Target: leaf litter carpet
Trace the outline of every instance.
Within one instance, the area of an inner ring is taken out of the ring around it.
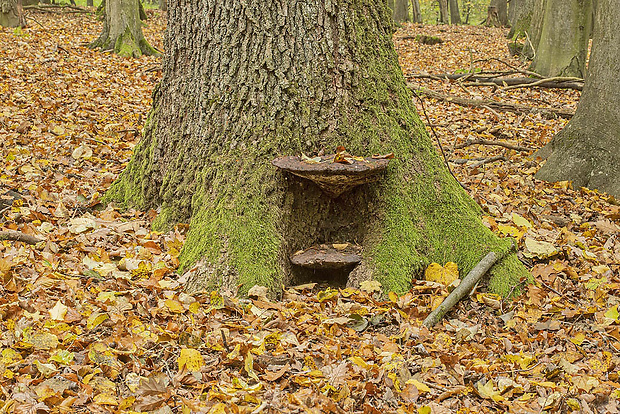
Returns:
[[[540,163],[527,151],[470,143],[480,139],[534,149],[542,147],[567,121],[482,107],[468,108],[428,98],[417,102],[422,119],[433,127],[455,174],[484,210],[483,222],[499,235],[517,239],[521,259],[531,268],[534,283],[519,285],[515,301],[476,290],[432,330],[421,326],[423,319],[448,292],[444,276],[459,274],[452,264],[434,264],[426,280],[415,280],[409,294],[382,296],[371,283],[359,291],[308,285],[288,288],[281,301],[270,301],[257,289],[251,299],[226,298],[213,291],[191,296],[184,293],[176,271],[187,225],[180,225],[168,233],[151,232],[149,224],[156,212],[119,211],[110,206],[103,208],[97,201],[129,160],[149,109],[151,92],[160,75],[158,58],[124,59],[90,50],[82,45],[97,37],[101,25],[93,16],[32,14],[28,29],[0,29],[0,153],[3,163],[0,179],[1,232],[16,231],[45,240],[35,245],[9,240],[0,241],[0,404],[3,412],[24,413],[114,412],[213,413],[307,412],[318,413],[618,412],[620,349],[618,306],[620,302],[620,207],[613,197],[561,183],[547,184],[533,178]],[[508,55],[504,30],[476,27],[403,26],[394,37],[405,75],[477,69],[502,71],[525,65]],[[469,86],[462,82],[410,78],[413,86],[468,98],[475,97],[545,107],[575,109],[580,93],[568,90]],[[152,11],[144,33],[160,49],[165,17]],[[440,36],[445,42],[426,46],[414,40],[417,34]]]

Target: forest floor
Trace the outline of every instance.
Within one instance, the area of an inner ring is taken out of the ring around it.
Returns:
[[[538,150],[565,124],[567,120],[462,106],[427,98],[417,104],[423,121],[432,125],[455,174],[485,211],[484,223],[501,236],[511,236],[518,240],[520,255],[530,268],[535,282],[518,287],[522,294],[513,301],[477,290],[458,305],[446,319],[431,330],[421,326],[422,320],[448,291],[442,283],[417,280],[408,294],[383,298],[368,285],[362,290],[290,286],[280,302],[257,296],[247,300],[225,298],[214,292],[188,296],[175,272],[187,225],[180,225],[168,233],[151,232],[149,224],[156,212],[122,211],[98,205],[101,196],[129,160],[150,106],[152,90],[161,75],[159,58],[124,59],[84,47],[99,35],[100,25],[91,14],[31,14],[28,29],[0,29],[0,190],[1,232],[15,231],[45,240],[35,245],[9,240],[0,241],[0,411],[19,413],[75,412],[240,413],[279,412],[336,413],[617,412],[620,395],[620,327],[618,307],[620,302],[620,208],[615,198],[564,183],[548,184],[533,178],[539,164],[530,151],[468,142],[479,139]],[[405,26],[394,35],[404,74],[417,87],[469,98],[477,97],[542,107],[575,109],[580,94],[572,90],[470,86],[465,82],[413,78],[411,74],[451,72],[473,68],[501,70],[526,66],[508,55],[504,30],[479,27]],[[151,11],[144,34],[159,49],[165,23],[159,12]],[[430,47],[414,40],[416,34],[439,35],[445,42]]]

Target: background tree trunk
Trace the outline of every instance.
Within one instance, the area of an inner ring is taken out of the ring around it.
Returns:
[[[417,23],[422,23],[422,15],[419,0],[411,0],[412,10],[412,22]]]
[[[167,11],[167,0],[159,0],[159,9],[163,11]]]
[[[87,7],[94,7],[94,1],[92,0],[87,0]]]
[[[25,27],[26,25],[25,19],[20,0],[0,0],[0,26],[5,27]]]
[[[507,8],[507,0],[492,0],[488,8],[486,23],[487,26],[492,26],[503,27],[508,25]]]
[[[596,0],[595,5],[595,18],[592,51],[585,86],[576,113],[564,129],[557,134],[550,143],[542,150],[540,155],[545,156],[550,153],[550,157],[537,174],[537,178],[549,181],[571,180],[575,188],[582,186],[607,192],[620,198],[620,104],[620,78],[617,73],[620,66],[620,17],[615,0]]]
[[[461,19],[458,4],[458,0],[449,0],[450,18],[451,25],[452,24],[461,24]]]
[[[524,55],[532,59],[536,57],[540,40],[541,38],[547,0],[533,0],[531,18],[529,22],[529,26],[525,31],[526,38],[523,51]]]
[[[523,36],[530,26],[535,3],[536,0],[511,0],[509,4],[509,22],[511,26],[511,29],[507,37],[513,39]]]
[[[395,0],[393,18],[396,23],[402,23],[410,20],[408,6],[409,0]]]
[[[142,31],[142,25],[140,17],[140,9],[141,5],[139,0],[104,0],[103,6],[104,14],[104,24],[102,32],[98,39],[89,45],[92,48],[99,48],[103,50],[112,50],[116,53],[122,56],[127,56],[138,57],[143,54],[148,55],[156,55],[160,53],[148,43],[144,37]]]
[[[590,36],[590,29],[592,25],[592,9],[591,0],[547,0],[545,10],[538,49],[532,64],[532,70],[544,76],[565,76],[584,77],[587,52]]]
[[[448,0],[438,0],[439,6],[440,15],[439,16],[439,23],[442,24],[449,24],[449,17]]]
[[[189,220],[190,227],[180,259],[184,270],[193,267],[189,290],[222,286],[245,293],[255,284],[267,286],[276,293],[283,285],[321,276],[293,266],[288,258],[295,252],[320,243],[352,242],[362,247],[362,261],[349,276],[349,284],[375,278],[387,289],[402,293],[410,288],[410,281],[430,262],[456,261],[465,275],[489,250],[505,252],[512,243],[497,238],[479,220],[480,209],[447,171],[418,117],[392,45],[392,26],[388,4],[374,0],[332,0],[300,3],[294,0],[275,2],[239,0],[181,0],[169,3],[163,77],[154,97],[143,140],[137,145],[131,162],[107,194],[107,198],[142,208],[161,207],[153,226],[159,230]],[[380,182],[358,187],[336,198],[327,197],[314,183],[277,171],[269,162],[277,156],[315,154],[322,149],[332,150],[343,144],[351,154],[362,155],[393,152],[397,155]],[[506,293],[526,272],[513,254],[495,268],[490,289]]]

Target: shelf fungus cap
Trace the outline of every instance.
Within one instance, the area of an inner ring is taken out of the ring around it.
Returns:
[[[361,254],[361,247],[354,245],[345,243],[343,244],[324,244],[316,246],[297,252],[291,256],[291,262],[296,265],[308,268],[325,270],[334,269],[340,269],[356,265],[360,263],[362,259]]]
[[[325,193],[334,198],[351,189],[359,185],[377,181],[380,173],[386,169],[388,164],[388,159],[359,158],[357,157],[349,164],[332,162],[334,155],[329,155],[315,158],[316,162],[308,162],[303,160],[298,156],[291,156],[275,158],[272,162],[273,165],[282,170],[298,176],[312,181],[320,187]]]

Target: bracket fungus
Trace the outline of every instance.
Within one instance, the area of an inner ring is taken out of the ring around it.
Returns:
[[[362,259],[361,254],[361,247],[351,244],[346,243],[342,244],[323,244],[311,247],[307,249],[297,252],[291,256],[291,262],[296,265],[312,269],[329,270],[334,270],[341,269],[356,265],[360,263]]]
[[[272,164],[282,170],[312,181],[320,187],[325,193],[334,198],[356,186],[377,181],[380,173],[386,169],[389,159],[382,158],[347,157],[346,162],[334,161],[340,153],[313,158],[294,156],[280,157],[273,160]]]

